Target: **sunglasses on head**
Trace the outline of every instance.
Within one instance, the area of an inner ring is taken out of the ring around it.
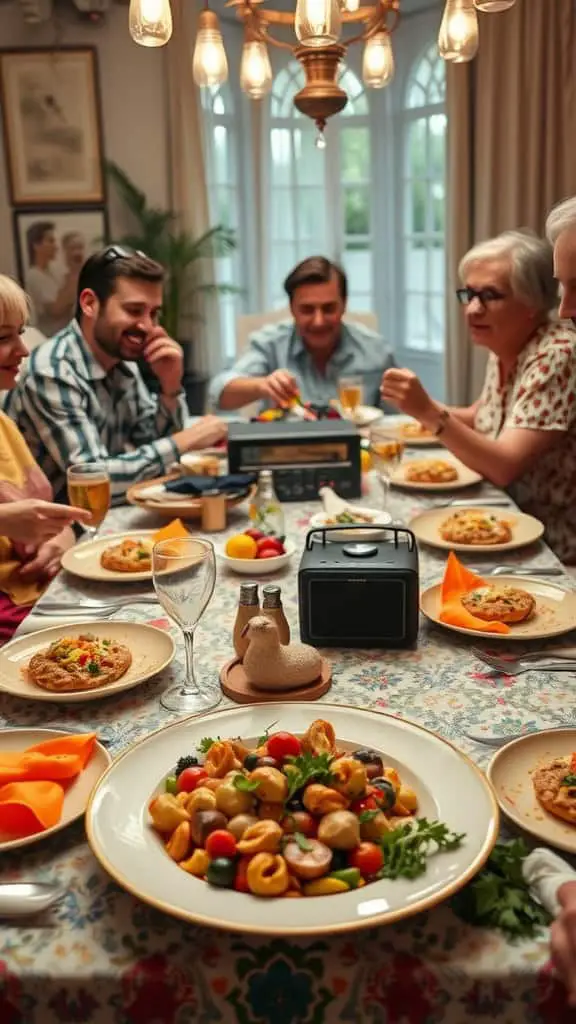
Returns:
[[[147,258],[145,253],[139,250],[134,250],[118,245],[110,245],[99,255],[99,261],[105,265],[111,264],[120,259],[126,259],[136,255]]]

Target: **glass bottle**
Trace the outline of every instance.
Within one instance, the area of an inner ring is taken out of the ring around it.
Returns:
[[[238,658],[242,660],[248,648],[249,640],[248,636],[241,636],[245,627],[251,619],[260,613],[258,586],[257,582],[247,582],[241,584],[239,602],[233,630],[233,644],[235,652]]]
[[[259,473],[258,486],[250,507],[249,514],[254,528],[260,530],[263,534],[276,537],[283,542],[285,538],[285,525],[283,509],[274,489],[272,471],[264,470]]]
[[[270,584],[263,587],[263,601],[261,613],[273,621],[277,627],[281,645],[288,645],[290,642],[290,628],[283,609],[281,598],[281,588],[277,585]]]

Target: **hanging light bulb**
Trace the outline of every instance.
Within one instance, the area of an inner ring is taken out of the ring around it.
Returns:
[[[295,34],[302,45],[313,47],[322,47],[336,43],[339,39],[341,27],[341,14],[339,0],[298,0],[295,15]]]
[[[240,85],[242,90],[253,99],[261,99],[270,91],[272,84],[272,71],[266,43],[253,37],[247,32],[242,51],[240,74]]]
[[[488,13],[494,13],[507,10],[514,6],[516,0],[474,0],[475,5],[478,10]]]
[[[444,59],[456,63],[462,63],[472,60],[477,54],[479,42],[478,19],[476,10],[471,0],[446,0],[445,7],[438,40],[439,52]]]
[[[387,86],[394,76],[395,70],[395,63],[390,34],[385,30],[380,30],[367,40],[364,50],[362,72],[363,81],[367,87],[378,89]]]
[[[148,47],[158,47],[166,44],[171,37],[173,28],[170,4],[169,0],[131,0],[129,10],[129,28],[130,34],[134,41],[140,45]]]
[[[228,67],[226,55],[217,15],[213,12],[206,8],[199,14],[198,29],[193,57],[193,77],[198,86],[216,86],[226,81],[228,74]]]
[[[342,11],[349,13],[355,13],[359,8],[360,4],[360,0],[342,0],[341,5]]]

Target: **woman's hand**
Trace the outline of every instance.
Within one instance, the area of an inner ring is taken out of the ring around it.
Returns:
[[[426,420],[435,424],[436,419],[440,410],[436,403],[430,397],[415,374],[408,369],[390,368],[383,375],[381,383],[380,392],[383,399],[396,406],[401,412],[411,416],[427,426]]]
[[[75,521],[88,525],[93,518],[90,512],[80,508],[53,503],[38,499],[24,499],[19,501],[0,503],[0,534],[8,537],[16,543],[31,544],[36,547],[45,541],[61,533],[65,527]]]
[[[558,891],[558,898],[562,908],[561,912],[551,926],[551,947],[553,964],[567,988],[569,1005],[576,1008],[576,882],[569,881],[562,885]]]
[[[20,579],[27,581],[38,580],[51,580],[60,570],[62,554],[74,545],[76,539],[72,527],[66,526],[59,534],[41,543],[29,561],[24,563],[20,569],[19,574]]]

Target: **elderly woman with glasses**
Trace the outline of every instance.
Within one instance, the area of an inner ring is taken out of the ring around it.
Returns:
[[[463,287],[456,292],[462,304],[473,343],[489,349],[488,365],[482,393],[472,405],[461,408],[447,407],[430,397],[415,374],[406,369],[389,369],[383,376],[381,390],[383,398],[413,417],[442,440],[443,444],[469,467],[500,487],[507,488],[522,509],[536,516],[545,524],[547,541],[566,564],[576,564],[576,528],[572,525],[576,469],[576,333],[571,326],[554,318],[558,298],[550,244],[527,232],[508,231],[469,250],[459,267]]]

